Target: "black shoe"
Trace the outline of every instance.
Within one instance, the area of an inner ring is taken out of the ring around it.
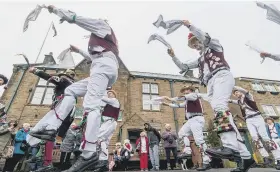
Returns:
[[[106,160],[99,160],[94,167],[91,168],[91,167],[87,169],[94,172],[101,172],[108,171],[109,170],[108,165],[108,161]]]
[[[255,165],[255,161],[252,157],[251,159],[243,159],[243,164],[242,162],[243,168],[241,170],[243,171],[241,172],[246,172],[252,167]]]
[[[230,172],[243,172],[241,170],[243,167],[242,163],[242,159],[240,158],[241,159],[237,159],[235,162],[237,163],[237,167],[234,169],[230,170]]]
[[[55,141],[55,137],[57,136],[53,135],[55,136],[49,135],[44,135],[38,134],[30,133],[30,135],[36,138],[43,140],[54,142]]]
[[[41,130],[35,131],[31,131],[30,134],[34,134],[45,135],[56,135],[57,134],[57,130],[52,129],[50,130],[43,129]]]
[[[47,165],[49,166],[45,166],[40,168],[35,171],[36,172],[51,172],[55,171],[54,167],[51,165]]]
[[[98,164],[97,163],[99,159],[99,157],[97,153],[96,152],[89,158],[87,158],[87,159],[81,156],[77,159],[77,161],[72,165],[70,169],[63,171],[64,172],[82,172],[86,170],[91,167],[93,167]]]
[[[205,171],[211,169],[211,165],[209,164],[202,164],[202,167],[199,167],[195,170],[200,171]]]
[[[264,165],[267,166],[271,163],[270,159],[266,157],[264,158],[263,159]]]
[[[277,163],[275,168],[277,169],[275,170],[280,170],[280,160],[277,160]]]
[[[215,158],[226,159],[230,159],[228,160],[234,161],[236,159],[240,159],[240,153],[236,151],[235,151],[232,149],[225,147],[220,147],[216,148],[208,148],[205,152],[211,156]]]

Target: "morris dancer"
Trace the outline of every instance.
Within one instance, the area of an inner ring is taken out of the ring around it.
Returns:
[[[270,58],[276,61],[280,61],[280,55],[274,55],[266,52],[262,52],[261,54],[260,52],[260,57],[265,58]]]
[[[64,91],[66,88],[74,82],[75,73],[71,70],[67,70],[63,73],[57,75],[59,76],[53,76],[44,72],[44,71],[38,69],[33,67],[29,68],[29,72],[34,74],[41,78],[50,82],[56,86],[54,89],[54,95],[52,105],[52,111],[54,111],[54,109],[59,103],[63,97]],[[48,140],[45,144],[45,142],[41,144],[42,146],[41,148],[45,155],[44,156],[44,162],[43,167],[37,170],[38,172],[43,171],[51,170],[53,169],[52,162],[52,153],[54,144],[53,141],[53,137],[56,137],[54,136],[44,135],[40,135],[40,133],[32,132],[34,133],[29,133],[31,134],[27,136],[27,142],[32,146],[36,145],[42,141],[38,138],[34,138],[39,136],[44,140]],[[67,117],[62,123],[62,124],[58,130],[58,136],[63,138],[65,135],[73,120],[71,116],[72,112],[70,112]],[[41,127],[46,121],[50,122],[51,123],[53,121],[48,121],[49,120],[49,116],[44,116],[35,126],[32,130],[32,131],[37,129]],[[33,161],[33,159],[32,159],[28,161]],[[53,134],[56,135],[56,133]]]
[[[203,160],[203,164],[199,167],[198,166],[197,171],[205,171],[211,168],[210,163],[209,165],[210,159],[205,153],[206,148],[207,150],[207,146],[205,143],[203,136],[203,130],[205,122],[205,120],[203,116],[202,107],[200,102],[199,95],[195,92],[195,88],[191,86],[188,87],[183,87],[180,91],[180,92],[185,95],[179,97],[169,98],[170,97],[165,97],[167,100],[172,101],[178,101],[182,100],[185,102],[178,104],[180,103],[173,103],[171,104],[163,103],[163,105],[167,105],[173,108],[185,108],[185,119],[188,121],[183,125],[178,134],[179,138],[183,140],[186,147],[186,152],[185,153],[190,155],[191,157],[191,153],[190,142],[188,138],[189,136],[193,135],[196,145],[199,147],[201,155]]]
[[[109,156],[108,147],[111,139],[117,126],[117,120],[119,116],[120,106],[120,104],[117,98],[116,99],[117,95],[115,91],[111,89],[107,91],[107,96],[102,97],[102,101],[104,104],[104,106],[101,119],[101,125],[99,129],[98,140],[101,144],[101,152],[99,155],[99,159],[98,163],[95,167],[95,172],[99,171],[100,172],[107,171],[108,162]]]
[[[191,32],[188,37],[188,44],[190,48],[195,49],[201,54],[198,60],[186,63],[182,63],[175,55],[173,50],[169,48],[168,52],[174,62],[182,71],[186,72],[190,69],[199,68],[200,72],[200,79],[202,83],[207,86],[209,101],[215,113],[214,124],[223,144],[223,147],[217,148],[209,148],[205,151],[212,156],[225,159],[230,159],[239,162],[239,167],[233,171],[247,172],[248,170],[255,162],[247,149],[237,128],[234,123],[232,115],[229,110],[228,103],[235,81],[230,71],[230,69],[224,57],[224,53],[223,48],[217,39],[213,39],[206,33],[197,28],[185,19],[184,24]],[[243,162],[241,164],[241,158]]]
[[[84,106],[84,112],[87,117],[87,123],[84,138],[81,146],[82,150],[82,154],[71,168],[65,171],[71,172],[75,172],[77,171],[82,172],[91,166],[95,166],[95,164],[99,158],[96,150],[98,139],[99,129],[101,122],[101,105],[100,107],[101,100],[105,93],[107,87],[111,87],[117,79],[118,71],[118,66],[119,68],[117,57],[119,55],[117,41],[114,33],[110,26],[104,20],[87,18],[76,15],[76,13],[66,10],[57,8],[53,6],[48,6],[49,12],[58,15],[61,19],[61,21],[66,21],[77,25],[86,30],[91,32],[90,39],[88,45],[88,53],[82,51],[78,49],[76,49],[88,59],[92,61],[90,73],[90,77],[75,83],[65,89],[65,96],[61,103],[55,108],[57,116],[51,111],[47,114],[51,114],[56,121],[52,123],[46,123],[46,127],[41,129],[41,134],[47,134],[50,132],[56,131],[61,124],[62,120],[64,120],[75,104],[75,97],[84,97],[83,108]]]
[[[235,86],[233,90],[233,95],[239,99],[237,100],[229,100],[229,102],[235,104],[239,105],[243,116],[245,118],[247,127],[252,138],[254,145],[255,143],[256,150],[257,148],[264,159],[265,166],[266,165],[270,163],[269,159],[269,155],[265,148],[264,147],[259,137],[260,136],[265,143],[266,147],[267,148],[271,151],[274,157],[277,162],[276,169],[280,171],[280,150],[279,150],[277,145],[273,140],[269,138],[266,128],[266,125],[261,113],[258,108],[256,103],[253,98],[253,95],[246,90],[240,87],[236,86]]]

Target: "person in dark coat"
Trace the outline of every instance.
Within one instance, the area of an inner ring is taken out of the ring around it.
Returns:
[[[149,144],[149,153],[151,161],[153,167],[152,171],[153,170],[159,171],[160,164],[159,163],[159,143],[161,139],[161,136],[159,132],[148,123],[145,123],[144,126],[145,126],[145,130],[147,133],[148,140]]]
[[[15,127],[17,126],[17,121],[10,121],[8,124],[4,118],[2,116],[1,120],[0,129],[0,159],[2,158],[6,158],[5,150],[7,147],[8,146],[12,145],[12,143],[16,133]]]
[[[171,132],[171,128],[170,124],[166,124],[165,126],[166,132],[165,130],[162,134],[162,137],[164,141],[164,146],[166,154],[167,166],[168,170],[171,170],[170,160],[170,156],[171,150],[176,164],[176,169],[177,167],[178,162],[177,155],[177,136],[176,132],[172,131]]]
[[[74,123],[72,123],[70,128],[69,128],[63,141],[60,147],[61,154],[60,159],[60,169],[63,170],[67,169],[71,166],[70,159],[72,152],[77,151],[75,150],[79,149],[82,139],[82,133],[80,128]]]
[[[43,167],[37,170],[38,172],[47,170],[51,170],[53,169],[52,162],[53,149],[54,145],[54,140],[57,134],[60,138],[64,138],[68,129],[73,121],[74,119],[72,115],[73,109],[64,120],[63,120],[61,125],[57,131],[48,131],[49,135],[42,135],[41,133],[44,128],[42,127],[49,118],[45,117],[39,121],[31,131],[30,134],[27,139],[27,142],[32,146],[39,144],[42,141],[39,139],[45,140],[47,140],[46,141],[45,145],[41,145],[44,147],[45,151]],[[52,110],[55,111],[55,107],[59,104],[64,97],[64,90],[70,85],[74,82],[75,72],[69,69],[64,72],[57,75],[51,75],[43,71],[33,67],[29,68],[29,72],[55,85],[53,99],[51,107]]]

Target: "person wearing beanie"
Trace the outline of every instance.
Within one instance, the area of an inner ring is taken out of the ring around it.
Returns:
[[[191,157],[192,152],[191,150],[189,136],[193,136],[194,139],[197,147],[199,148],[203,162],[204,163],[198,165],[200,166],[195,170],[200,171],[205,171],[211,168],[210,164],[210,160],[209,156],[205,153],[207,146],[204,140],[203,134],[203,130],[205,122],[204,116],[203,115],[202,106],[200,100],[200,98],[204,95],[199,93],[195,93],[195,88],[191,86],[185,86],[181,88],[180,93],[184,95],[181,96],[172,98],[167,97],[163,97],[167,100],[174,102],[174,103],[169,104],[164,102],[163,105],[166,105],[173,108],[185,108],[185,118],[187,121],[182,127],[179,132],[178,135],[181,140],[183,140],[185,146],[184,153],[180,155],[180,158],[185,156],[186,157]],[[177,101],[185,101],[182,103],[177,103]]]
[[[243,88],[238,86],[234,86],[233,91],[233,95],[238,99],[236,100],[229,100],[229,102],[234,104],[239,105],[240,108],[243,116],[245,118],[247,127],[252,139],[255,146],[262,156],[264,160],[265,165],[266,165],[270,164],[269,155],[265,147],[269,149],[272,153],[274,157],[277,162],[276,169],[280,171],[280,151],[278,147],[274,141],[268,136],[264,119],[261,114],[254,99],[252,94],[248,91]],[[264,141],[266,146],[263,145],[259,137],[260,136],[263,141]]]
[[[255,162],[243,141],[241,136],[234,123],[233,118],[228,105],[228,99],[230,98],[232,90],[235,84],[235,81],[225,57],[224,50],[222,46],[217,39],[211,38],[209,34],[202,31],[192,24],[188,20],[184,20],[183,23],[190,31],[188,38],[188,46],[192,49],[199,51],[199,58],[193,61],[190,61],[186,63],[182,63],[176,56],[172,49],[168,49],[168,53],[176,65],[181,69],[181,73],[186,73],[190,69],[199,68],[199,78],[202,85],[207,86],[207,90],[209,101],[214,112],[214,123],[215,129],[218,133],[224,146],[214,148],[207,148],[206,153],[214,157],[224,159],[234,159],[234,161],[239,163],[239,167],[232,171],[247,171]]]

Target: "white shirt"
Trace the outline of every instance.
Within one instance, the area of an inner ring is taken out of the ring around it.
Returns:
[[[141,137],[141,153],[147,153],[146,146],[146,141],[145,137]]]

